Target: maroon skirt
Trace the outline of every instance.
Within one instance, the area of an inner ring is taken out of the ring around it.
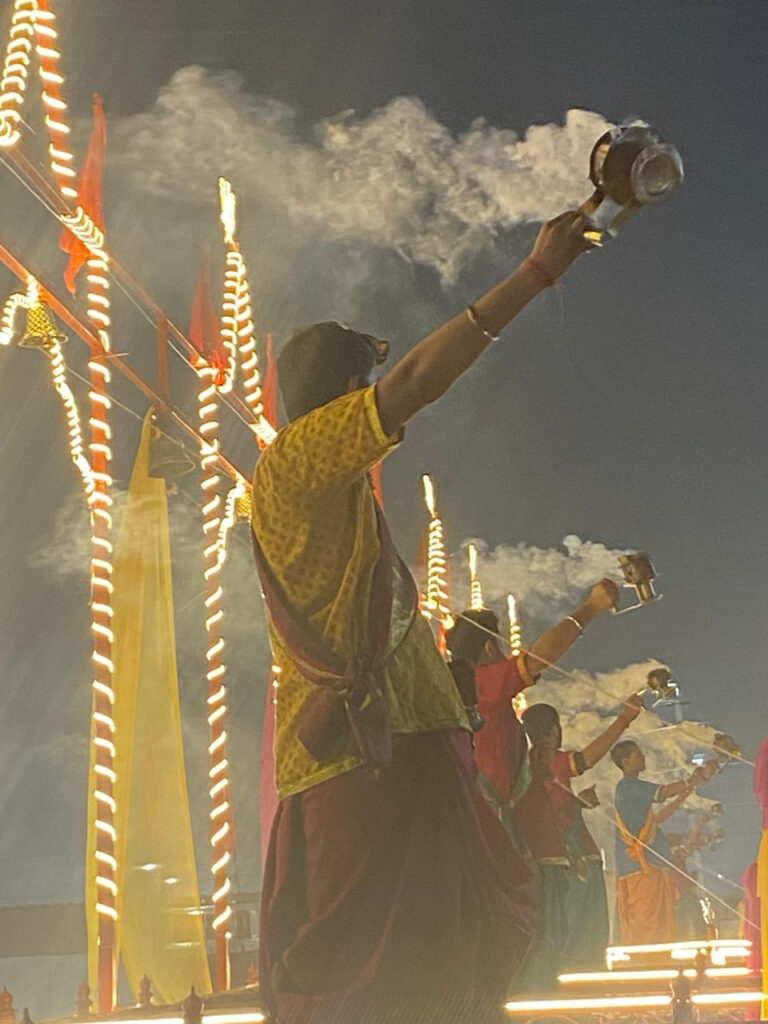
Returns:
[[[534,889],[529,871],[475,785],[470,735],[461,729],[397,737],[391,766],[376,778],[364,768],[345,773],[280,803],[271,836],[262,894],[260,973],[263,1002],[280,1024],[483,1024],[500,1020],[505,993],[529,946],[535,919]]]

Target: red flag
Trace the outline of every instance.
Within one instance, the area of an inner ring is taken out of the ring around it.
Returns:
[[[210,256],[207,252],[202,263],[194,294],[189,325],[189,338],[198,350],[203,361],[216,367],[220,371],[216,381],[217,387],[225,384],[228,359],[222,343],[219,322],[211,299],[210,278]]]
[[[93,102],[93,127],[85,158],[81,170],[77,201],[98,227],[104,229],[104,222],[102,206],[102,181],[107,139],[106,120],[101,97],[94,93]],[[76,290],[76,276],[89,259],[89,252],[86,246],[65,227],[61,234],[59,245],[70,257],[64,273],[64,281],[70,292],[74,295]]]
[[[262,402],[263,400],[264,415],[266,419],[274,429],[277,429],[278,409],[278,385],[277,364],[274,354],[273,337],[271,333],[267,335],[266,350],[266,370],[264,380]]]

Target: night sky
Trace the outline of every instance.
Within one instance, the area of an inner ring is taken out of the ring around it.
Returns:
[[[766,427],[763,395],[768,377],[765,196],[768,5],[764,0],[438,0],[365,5],[356,0],[73,0],[56,4],[77,148],[86,143],[91,92],[103,95],[112,135],[105,200],[110,246],[184,327],[202,249],[218,243],[215,175],[207,206],[193,196],[162,197],[141,186],[141,170],[130,164],[137,115],[150,111],[172,74],[189,65],[241,74],[244,91],[292,107],[294,138],[311,141],[316,123],[353,108],[363,118],[397,97],[414,96],[457,137],[477,119],[522,133],[532,123],[562,123],[568,108],[593,110],[612,122],[643,116],[680,148],[686,168],[686,183],[665,207],[639,215],[606,249],[582,259],[559,290],[540,297],[447,399],[411,425],[406,443],[385,467],[386,505],[397,541],[408,559],[415,559],[424,522],[418,480],[425,470],[436,476],[452,549],[467,537],[555,549],[567,534],[652,554],[665,600],[637,614],[599,623],[569,664],[602,671],[654,656],[671,665],[689,701],[686,714],[732,732],[751,754],[766,733]],[[82,892],[89,705],[87,583],[80,559],[87,546],[75,474],[66,459],[63,426],[41,355],[0,350],[0,550],[3,556],[0,620],[3,742],[0,746],[0,901],[80,899]],[[284,216],[265,211],[252,163],[224,168],[241,194],[242,234],[260,330],[274,330],[278,339],[312,319],[338,318],[390,337],[397,353],[492,284],[528,252],[536,225],[504,230],[450,283],[385,246],[362,259],[360,245],[295,234]],[[257,590],[243,543],[227,569],[238,606],[233,618],[233,739],[241,885],[258,886],[258,725],[268,663]],[[179,658],[193,808],[201,851],[205,828],[202,633],[199,623],[199,522],[182,493],[172,499],[178,603]],[[1,165],[3,243],[57,281],[62,265],[54,222]],[[747,767],[733,767],[708,790],[726,803],[727,844],[714,856],[713,867],[737,880],[757,851],[758,820]],[[114,348],[151,376],[154,331],[118,297]],[[138,420],[118,408],[115,477],[125,487],[138,435]],[[193,376],[174,360],[174,394],[194,414]],[[255,451],[232,424],[227,444],[240,465],[250,473]],[[120,381],[115,395],[139,413],[146,401]],[[82,373],[85,349],[71,341],[70,364]],[[4,269],[0,274],[1,300],[17,286]],[[196,499],[196,478],[190,475],[181,488]],[[38,131],[34,104],[25,116]]]

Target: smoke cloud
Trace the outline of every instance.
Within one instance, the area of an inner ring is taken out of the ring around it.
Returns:
[[[512,593],[526,617],[550,622],[574,605],[594,583],[606,576],[620,582],[621,576],[617,561],[623,550],[607,548],[604,544],[581,539],[575,535],[567,535],[559,548],[543,548],[522,543],[515,545],[503,544],[491,549],[481,540],[473,540],[478,550],[478,574],[481,581],[485,603],[504,612],[507,593]],[[470,596],[466,552],[453,557],[453,578],[455,583],[456,603],[465,606]]]
[[[319,123],[306,139],[299,129],[295,110],[277,100],[248,93],[239,74],[190,66],[176,72],[161,91],[153,110],[124,119],[114,128],[111,158],[137,190],[176,201],[211,204],[218,175],[230,176],[242,200],[262,205],[271,220],[282,215],[305,240],[391,249],[409,260],[434,268],[449,283],[479,255],[491,248],[497,233],[521,223],[546,219],[586,198],[591,190],[586,171],[593,142],[611,126],[600,114],[580,109],[568,110],[564,124],[535,125],[521,134],[477,121],[458,137],[436,119],[416,97],[399,97],[365,117],[348,110]]]

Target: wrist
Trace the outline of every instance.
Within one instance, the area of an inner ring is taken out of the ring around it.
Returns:
[[[599,613],[600,609],[594,606],[589,599],[586,602],[574,610],[569,617],[577,621],[583,630],[588,626]]]
[[[539,259],[533,256],[528,256],[523,262],[521,266],[529,275],[536,279],[542,289],[554,286],[557,282],[557,275],[553,274],[549,268]]]

